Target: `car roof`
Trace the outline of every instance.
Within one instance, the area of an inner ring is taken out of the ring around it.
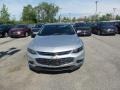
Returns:
[[[0,26],[12,26],[12,24],[0,24]]]
[[[27,24],[15,24],[18,25],[26,25],[27,27]]]
[[[120,22],[120,20],[112,20],[109,22]]]
[[[46,25],[72,25],[69,23],[46,23],[48,24],[43,24]]]
[[[102,22],[107,22],[105,23],[109,22],[107,23],[112,22],[120,22],[120,20],[112,20],[108,21],[99,21]]]
[[[99,23],[97,24],[102,23],[113,23],[109,21],[101,21],[96,23]]]

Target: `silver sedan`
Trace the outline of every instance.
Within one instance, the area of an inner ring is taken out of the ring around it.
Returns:
[[[27,48],[27,50],[28,64],[30,69],[35,70],[56,71],[73,70],[79,69],[82,64],[83,64],[85,56],[84,45],[82,41],[77,35],[75,31],[71,25],[69,24],[47,24],[43,26],[40,31],[36,36],[30,43]]]

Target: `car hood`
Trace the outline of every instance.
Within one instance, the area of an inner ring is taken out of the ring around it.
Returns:
[[[74,35],[55,35],[53,36],[36,36],[34,40],[33,38],[33,40],[29,45],[28,47],[32,49],[37,51],[50,52],[58,52],[72,50],[78,48],[83,45],[82,39],[81,41],[78,36]]]
[[[23,28],[15,28],[11,29],[11,31],[15,31],[19,30],[20,31],[25,29]]]
[[[41,28],[34,27],[31,29],[39,29]]]
[[[39,28],[32,28],[33,33],[34,32],[37,32],[41,29]]]

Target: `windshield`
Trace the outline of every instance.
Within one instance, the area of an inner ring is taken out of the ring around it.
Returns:
[[[73,26],[76,27],[88,27],[90,26],[86,23],[77,23]]]
[[[44,35],[42,36],[46,35],[44,36],[49,35],[71,35],[75,34],[74,30],[71,25],[45,25],[42,31],[37,34],[40,35]]]
[[[75,30],[90,30],[90,25],[86,23],[76,23],[74,26]]]
[[[26,28],[26,25],[16,25],[15,28]]]
[[[42,26],[42,24],[38,24],[37,26],[36,24],[34,28],[41,28]]]
[[[7,26],[3,25],[0,25],[0,28],[5,28]]]
[[[41,29],[32,29],[33,32],[37,32]]]
[[[113,23],[111,22],[103,22],[98,24],[102,27],[106,27],[113,26]]]

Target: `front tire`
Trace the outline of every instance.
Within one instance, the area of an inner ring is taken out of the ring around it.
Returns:
[[[8,33],[6,33],[5,32],[4,37],[8,37]]]
[[[101,35],[101,31],[97,31],[97,35]]]
[[[28,37],[29,35],[27,31],[25,34],[25,37]]]
[[[0,38],[4,37],[2,36],[4,35],[0,34]]]

